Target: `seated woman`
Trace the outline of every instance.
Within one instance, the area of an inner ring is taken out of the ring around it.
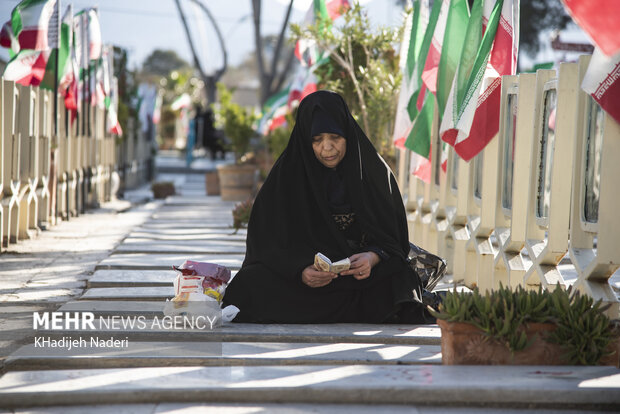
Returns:
[[[241,309],[234,322],[277,323],[328,323],[347,322],[370,323],[421,323],[434,322],[421,303],[421,281],[410,268],[406,260],[409,249],[407,224],[404,205],[393,174],[354,119],[342,97],[334,92],[319,91],[307,96],[299,105],[296,122],[288,146],[274,166],[257,196],[250,217],[247,236],[247,252],[242,267],[227,287],[223,305],[234,305]],[[350,258],[351,268],[338,274],[317,270],[313,264],[316,252],[321,252],[333,261]]]

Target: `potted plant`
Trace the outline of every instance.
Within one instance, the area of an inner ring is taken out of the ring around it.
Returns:
[[[232,92],[221,83],[217,85],[220,102],[216,112],[223,125],[224,132],[230,143],[230,148],[235,156],[235,165],[221,165],[217,167],[218,171],[221,198],[225,201],[243,201],[251,196],[256,186],[257,178],[257,166],[246,161],[251,158],[246,156],[250,148],[250,141],[255,132],[253,126],[257,118],[253,112],[242,107],[232,101]]]
[[[170,181],[159,181],[151,184],[151,188],[153,195],[155,199],[163,199],[169,196],[176,194],[174,182]]]
[[[472,292],[448,292],[438,311],[432,311],[441,329],[442,360],[444,364],[452,365],[473,364],[489,365],[500,364],[523,365],[618,365],[620,331],[618,321],[610,319],[604,312],[609,306],[602,306],[600,301],[595,303],[591,297],[563,289],[559,285],[552,291],[539,289],[535,291],[525,289],[520,286],[513,290],[504,287],[482,294],[476,289]]]
[[[244,202],[236,204],[232,212],[233,218],[233,227],[235,230],[234,235],[242,228],[246,228],[249,222],[251,211],[253,204],[253,198],[250,198]]]

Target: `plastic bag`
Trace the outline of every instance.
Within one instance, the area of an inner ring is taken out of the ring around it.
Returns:
[[[195,316],[210,316],[222,322],[230,322],[240,310],[232,305],[221,310],[220,306],[226,287],[231,278],[231,271],[223,266],[213,263],[198,262],[186,260],[181,266],[172,266],[178,273],[174,281],[175,298],[167,302],[163,311],[166,316],[184,315]]]
[[[172,266],[176,271],[180,273],[175,280],[175,297],[173,301],[179,303],[189,300],[203,300],[199,294],[201,293],[216,300],[220,304],[227,284],[230,280],[231,276],[230,270],[223,266],[213,263],[209,263],[189,261],[185,261],[180,267]]]
[[[417,273],[421,280],[423,289],[425,289],[430,292],[434,289],[437,284],[443,277],[446,271],[447,264],[444,259],[427,251],[409,242],[410,246],[410,251],[408,257],[410,267]]]

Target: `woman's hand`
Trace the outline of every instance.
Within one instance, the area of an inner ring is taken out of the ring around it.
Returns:
[[[380,257],[376,253],[372,252],[362,252],[364,253],[355,254],[350,257],[351,265],[350,269],[346,271],[341,272],[341,275],[353,275],[354,278],[358,280],[366,279],[370,276],[372,267],[379,263]]]
[[[307,286],[315,288],[324,286],[328,284],[335,278],[338,276],[336,273],[320,271],[315,269],[314,265],[310,265],[302,271],[302,280]]]

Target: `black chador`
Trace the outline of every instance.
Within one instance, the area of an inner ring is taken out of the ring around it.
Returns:
[[[274,166],[257,196],[252,211],[247,234],[247,251],[243,265],[226,290],[224,303],[236,305],[240,310],[234,322],[281,323],[334,323],[341,322],[384,323],[388,322],[415,323],[425,322],[421,303],[421,281],[405,261],[409,250],[406,215],[402,199],[393,175],[353,117],[341,96],[330,91],[319,91],[307,96],[299,105],[296,122],[288,146]],[[323,287],[311,287],[302,282],[302,271],[313,262],[316,253],[321,252],[334,261],[367,251],[376,253],[381,259],[372,269],[369,277],[359,280],[350,275],[340,275]],[[346,154],[335,168],[328,168],[318,160],[313,149],[313,138],[321,133],[336,134],[346,139]]]

